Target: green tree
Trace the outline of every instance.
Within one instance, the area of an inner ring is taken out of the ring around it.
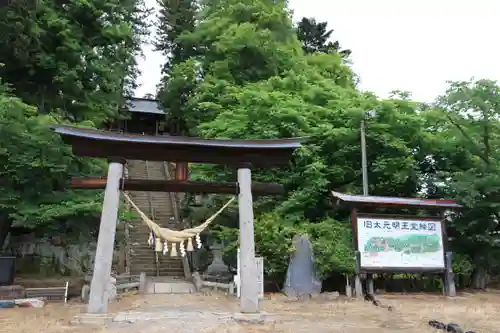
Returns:
[[[2,164],[0,206],[0,244],[11,227],[32,228],[46,234],[56,230],[70,237],[72,233],[88,235],[94,232],[101,204],[100,192],[76,192],[68,190],[67,184],[71,176],[78,175],[103,174],[102,163],[76,158],[71,154],[71,150],[51,131],[50,125],[61,122],[70,122],[77,125],[101,127],[116,117],[124,95],[129,95],[134,88],[137,71],[134,58],[140,51],[140,42],[146,34],[144,20],[147,13],[141,0],[111,1],[76,1],[64,3],[41,0],[34,7],[32,2],[14,1],[11,5],[0,8],[0,79],[11,86],[12,91],[1,85],[0,106],[0,160]]]
[[[12,86],[17,96],[27,103],[38,106],[39,111],[43,113],[58,112],[70,121],[93,120],[98,126],[117,115],[118,106],[122,104],[122,95],[134,87],[134,78],[137,74],[134,59],[140,49],[140,42],[145,32],[143,21],[145,13],[141,0],[111,1],[94,0],[90,1],[75,1],[62,4],[51,1],[40,0],[34,8],[27,2],[17,1],[6,7],[0,8],[0,62],[4,64],[0,71],[0,77]]]
[[[302,44],[302,48],[305,53],[308,54],[320,52],[325,53],[332,52],[340,54],[344,58],[348,58],[352,52],[347,49],[342,50],[339,41],[329,41],[334,30],[333,29],[327,30],[327,22],[318,22],[313,18],[308,18],[304,17],[297,25],[297,37]]]
[[[197,88],[190,101],[190,110],[187,116],[188,124],[191,128],[215,118],[218,112],[222,110],[215,107],[218,102],[214,102],[213,96],[229,94],[234,88],[252,82],[257,82],[276,76],[282,76],[291,70],[300,71],[304,61],[297,57],[300,53],[300,46],[284,3],[280,1],[274,2],[260,0],[256,1],[250,0],[239,1],[235,0],[204,1],[201,6],[200,21],[193,33],[184,36],[183,40],[199,46],[200,55],[196,60],[199,76],[202,82]]]
[[[196,2],[192,0],[158,0],[157,2],[160,7],[156,25],[156,39],[154,43],[155,49],[161,52],[166,59],[161,72],[168,78],[174,66],[183,62],[196,54],[196,45],[185,41],[180,38],[183,34],[192,32],[195,28],[196,16]]]
[[[187,124],[186,115],[188,106],[187,103],[193,91],[197,84],[196,75],[196,64],[188,60],[197,54],[197,45],[180,38],[185,34],[190,33],[195,29],[196,9],[196,2],[193,0],[158,0],[158,4],[160,9],[157,21],[157,38],[155,42],[156,50],[161,52],[165,56],[166,60],[162,68],[162,72],[163,76],[158,87],[157,95],[161,106],[165,112],[166,116],[166,125],[171,135],[185,135],[189,134],[189,128]]]
[[[439,191],[459,200],[466,208],[453,214],[453,223],[449,226],[450,234],[454,239],[453,244],[457,251],[471,257],[474,264],[473,286],[483,290],[486,286],[486,274],[498,270],[499,239],[497,233],[500,217],[499,213],[500,163],[500,138],[499,134],[500,124],[500,87],[496,82],[489,80],[472,81],[451,82],[448,91],[436,101],[436,110],[429,112],[429,143],[432,154],[427,155],[428,167],[433,171],[431,179]]]
[[[100,194],[92,191],[76,193],[67,190],[67,184],[70,175],[81,175],[102,172],[102,164],[97,164],[93,161],[75,158],[71,153],[71,149],[63,145],[59,137],[51,131],[50,126],[58,122],[52,115],[37,115],[37,109],[24,103],[19,99],[3,91],[0,95],[0,161],[2,168],[0,175],[0,246],[3,242],[11,226],[35,229],[43,225],[45,231],[60,230],[69,236],[73,232],[91,232],[95,226],[96,217],[100,209]]]

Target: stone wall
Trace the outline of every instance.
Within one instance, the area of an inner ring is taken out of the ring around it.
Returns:
[[[10,238],[3,255],[11,255],[16,257],[16,270],[18,274],[39,274],[43,276],[60,275],[76,275],[80,276],[84,275],[92,270],[96,247],[96,241],[83,237],[79,239],[70,241],[65,240],[63,236],[55,236],[36,238],[34,234],[25,234]],[[125,270],[125,257],[122,252],[117,249],[114,254],[115,270],[121,272]]]

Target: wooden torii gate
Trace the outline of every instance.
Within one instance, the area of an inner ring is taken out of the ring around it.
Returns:
[[[278,184],[251,184],[251,168],[265,168],[288,165],[295,149],[301,146],[302,138],[263,140],[211,140],[198,138],[171,136],[151,136],[124,134],[78,127],[58,125],[53,128],[56,133],[60,135],[65,143],[71,145],[74,154],[82,157],[105,158],[109,161],[107,178],[105,178],[105,192],[99,231],[88,309],[88,313],[106,313],[108,306],[108,296],[106,289],[110,278],[121,189],[130,190],[150,190],[175,192],[238,193],[241,264],[241,286],[240,311],[244,313],[255,313],[259,312],[258,301],[259,291],[255,258],[254,224],[252,191],[273,194],[283,191]],[[175,173],[183,175],[182,180],[168,181],[150,181],[122,179],[124,165],[127,159],[136,160],[163,161],[167,160],[184,166],[184,170]],[[187,163],[202,163],[228,165],[237,168],[237,183],[196,183],[187,180]],[[103,180],[91,179],[87,181],[80,179],[73,182],[74,187],[87,188],[102,188],[104,184]]]

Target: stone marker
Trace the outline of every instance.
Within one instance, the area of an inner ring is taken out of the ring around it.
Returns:
[[[320,293],[322,288],[322,282],[318,277],[314,261],[312,246],[307,236],[295,236],[293,240],[295,251],[290,261],[288,268],[286,280],[284,286],[284,291],[287,296],[296,297],[301,297],[305,295],[311,296]]]

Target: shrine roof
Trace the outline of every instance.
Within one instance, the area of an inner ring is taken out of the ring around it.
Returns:
[[[125,104],[123,107],[124,110],[135,113],[140,113],[155,114],[164,115],[164,111],[160,108],[158,100],[153,99],[133,97],[128,97],[130,98],[125,98]]]
[[[367,196],[346,194],[334,191],[331,191],[332,196],[337,199],[348,204],[359,205],[384,206],[398,206],[402,208],[404,207],[423,208],[436,208],[447,209],[459,208],[463,207],[454,200],[432,199],[410,198],[389,197],[381,196]]]
[[[58,125],[53,128],[56,133],[60,135],[65,143],[71,145],[75,155],[80,156],[102,158],[119,157],[127,159],[138,160],[164,161],[221,164],[244,164],[248,163],[255,167],[267,167],[275,165],[287,164],[290,160],[295,149],[299,148],[304,139],[300,138],[260,140],[236,140],[206,139],[190,137],[170,136],[155,136],[128,134],[63,125]]]

